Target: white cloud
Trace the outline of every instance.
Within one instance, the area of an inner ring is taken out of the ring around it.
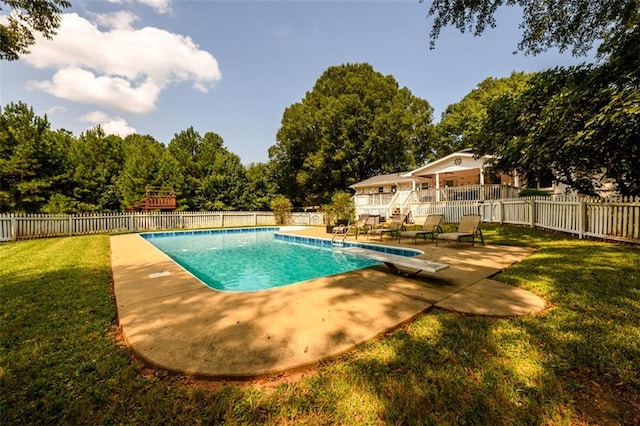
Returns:
[[[129,3],[141,3],[150,7],[154,9],[156,12],[161,14],[170,12],[171,10],[170,5],[172,0],[128,0]],[[107,0],[111,3],[123,4],[123,0]]]
[[[114,134],[123,137],[137,132],[137,130],[129,125],[125,119],[121,117],[113,117],[101,111],[93,111],[81,117],[79,120],[93,124],[92,128],[98,125],[100,125],[106,134]]]
[[[131,12],[125,11],[120,11],[115,13],[105,14],[98,14],[94,15],[95,20],[97,24],[109,28],[127,30],[132,30],[134,21],[135,22],[139,19],[136,15]]]
[[[155,109],[155,102],[162,89],[153,79],[147,77],[139,84],[134,86],[130,80],[115,76],[96,76],[92,72],[78,68],[65,68],[56,72],[51,81],[31,81],[26,84],[29,89],[40,89],[57,97],[78,102],[99,104],[116,110],[139,114],[149,113]]]
[[[66,108],[65,108],[62,106],[54,106],[45,111],[47,115],[48,114],[51,115],[58,112],[62,112],[62,113],[66,112]]]
[[[172,83],[190,82],[193,88],[205,93],[222,78],[216,59],[209,53],[199,48],[191,38],[152,27],[136,29],[132,27],[137,18],[131,14],[125,12],[111,15],[96,15],[94,23],[74,13],[63,14],[60,28],[53,40],[39,38],[31,50],[31,54],[24,56],[25,61],[38,68],[58,68],[50,81],[29,81],[29,87],[42,90],[59,97],[75,101],[96,104],[134,113],[146,113],[152,111],[162,90]],[[102,31],[98,28],[97,23],[111,27],[109,31]]]

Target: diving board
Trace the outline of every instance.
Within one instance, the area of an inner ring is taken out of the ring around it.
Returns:
[[[444,269],[450,268],[448,264],[433,262],[425,260],[383,252],[375,250],[366,249],[359,247],[349,247],[340,249],[343,252],[359,256],[378,261],[383,263],[395,274],[407,277],[413,277],[423,271],[432,273],[436,273]],[[405,273],[399,270],[398,266],[416,270],[411,273]]]

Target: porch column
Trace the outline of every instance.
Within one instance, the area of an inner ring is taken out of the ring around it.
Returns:
[[[484,171],[483,167],[480,167],[480,177],[479,175],[480,181],[480,185],[484,185]]]
[[[440,190],[440,184],[439,173],[436,173],[436,185],[435,183],[436,189],[436,202],[439,202],[440,200],[440,193],[439,188]]]
[[[515,169],[513,172],[513,182],[515,187],[520,187],[519,175]]]

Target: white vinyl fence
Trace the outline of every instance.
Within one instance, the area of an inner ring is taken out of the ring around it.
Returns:
[[[411,213],[414,219],[436,213],[444,214],[445,223],[458,223],[464,214],[480,214],[484,222],[521,225],[563,232],[576,235],[580,238],[591,237],[640,244],[640,197],[632,198],[598,199],[567,197],[526,198],[495,200],[487,200],[483,202],[461,201],[413,204]],[[271,225],[276,225],[273,212],[236,212],[223,211],[217,212],[125,213],[85,215],[0,215],[0,242],[43,237],[79,235],[97,233],[134,232],[156,230],[207,228]],[[290,213],[288,224],[322,226],[326,222],[322,213]]]
[[[0,241],[13,241],[23,239],[103,233],[134,232],[155,230],[186,229],[276,225],[276,221],[273,212],[243,212],[221,211],[219,212],[180,212],[158,213],[126,213],[71,215],[0,215]],[[322,225],[324,221],[323,213],[290,213],[287,224],[300,225]]]
[[[576,235],[580,238],[592,237],[640,244],[640,197],[632,197],[604,199],[597,199],[574,197],[557,197],[555,198],[531,198],[485,201],[479,206],[479,211],[485,222],[493,222],[524,225],[563,232]]]

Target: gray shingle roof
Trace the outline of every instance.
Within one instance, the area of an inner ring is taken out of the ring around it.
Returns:
[[[350,188],[366,187],[375,186],[380,186],[386,184],[394,184],[406,182],[411,182],[412,178],[403,177],[402,175],[409,172],[398,172],[400,173],[395,173],[375,176],[362,181],[357,183],[350,186]]]

